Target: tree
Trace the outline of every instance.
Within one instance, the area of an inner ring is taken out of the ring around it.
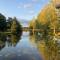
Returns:
[[[16,17],[15,16],[12,20],[11,31],[13,34],[18,34],[18,35],[22,33],[22,27],[20,23],[18,21]]]
[[[11,31],[12,20],[14,20],[10,17],[8,17],[7,22],[7,31]]]
[[[56,11],[54,6],[50,5],[48,5],[44,8],[43,9],[39,15],[38,14],[38,19],[40,23],[45,24],[49,22],[54,23],[55,20],[56,22],[57,18]]]
[[[6,29],[6,20],[5,16],[0,13],[0,31],[5,31]]]
[[[30,31],[30,35],[32,35],[34,33],[35,25],[35,19],[32,19],[32,21],[30,21],[29,26]]]
[[[38,20],[41,24],[45,26],[43,29],[45,29],[46,32],[49,28],[50,29],[55,29],[53,30],[57,29],[58,25],[57,26],[58,23],[56,11],[56,8],[51,4],[48,5],[44,8],[43,9],[41,12],[38,16]],[[48,29],[47,29],[47,28],[48,28]]]

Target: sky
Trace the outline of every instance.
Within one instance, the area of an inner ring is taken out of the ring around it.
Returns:
[[[41,10],[49,1],[50,0],[0,0],[0,14],[1,12],[4,16],[9,17],[14,17],[15,16],[20,19],[30,20],[34,17],[36,17]]]

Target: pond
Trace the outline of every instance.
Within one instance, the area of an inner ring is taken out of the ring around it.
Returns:
[[[46,40],[43,38],[38,37],[40,36],[32,35],[30,37],[29,32],[24,32],[23,31],[22,36],[18,37],[14,35],[11,34],[11,36],[7,36],[6,38],[6,36],[1,38],[0,36],[0,60],[60,60],[59,55],[60,57],[60,51],[59,53],[60,49],[59,51],[60,45],[59,44],[54,42],[55,43],[51,42],[54,40],[51,40],[52,36],[51,38],[50,36],[50,40],[47,36]],[[49,42],[46,42],[47,41]]]

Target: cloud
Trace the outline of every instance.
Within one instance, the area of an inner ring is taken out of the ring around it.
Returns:
[[[33,8],[36,4],[37,2],[38,4],[39,0],[31,0],[31,2],[27,3],[25,3],[21,2],[18,7],[19,8]]]
[[[24,3],[20,4],[19,4],[18,8],[32,8],[33,6],[33,4],[32,3],[28,3],[22,4]]]
[[[24,4],[23,7],[26,8],[31,8],[32,6],[31,2],[30,4]]]

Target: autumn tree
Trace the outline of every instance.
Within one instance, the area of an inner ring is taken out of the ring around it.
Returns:
[[[45,26],[46,28],[43,28],[47,30],[47,27],[49,29],[57,29],[58,24],[57,26],[58,23],[56,11],[56,8],[54,6],[50,5],[47,6],[42,10],[38,16],[38,20],[41,24]]]

